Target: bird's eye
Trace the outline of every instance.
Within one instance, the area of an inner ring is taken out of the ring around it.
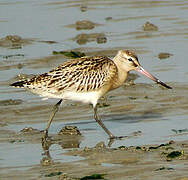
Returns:
[[[127,59],[131,62],[133,62],[133,59],[131,58]]]

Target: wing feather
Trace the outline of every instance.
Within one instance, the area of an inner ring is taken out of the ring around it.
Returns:
[[[69,90],[80,92],[89,91],[99,89],[104,86],[110,81],[114,78],[117,72],[117,68],[113,61],[112,60],[108,58],[103,56],[98,56],[100,57],[85,57],[76,59],[66,62],[54,69],[49,72],[35,77],[28,82],[28,88],[31,88],[31,86],[37,88],[41,88],[41,90],[46,91],[50,93],[62,93]]]

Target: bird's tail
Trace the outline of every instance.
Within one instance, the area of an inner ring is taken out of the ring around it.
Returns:
[[[18,81],[14,83],[13,83],[9,85],[15,87],[20,88],[24,88],[24,86],[27,82],[27,80],[22,80],[24,81]]]

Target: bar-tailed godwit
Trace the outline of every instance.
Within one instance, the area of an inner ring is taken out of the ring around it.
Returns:
[[[48,72],[34,77],[30,79],[19,81],[10,85],[15,87],[24,88],[43,97],[60,99],[58,103],[54,107],[53,112],[48,122],[47,126],[45,130],[44,139],[48,138],[48,130],[53,119],[55,115],[58,110],[62,100],[68,100],[79,101],[85,103],[89,103],[93,105],[94,113],[94,118],[109,136],[111,140],[112,139],[117,138],[108,130],[99,117],[97,113],[97,104],[98,100],[108,92],[119,87],[124,83],[127,78],[129,71],[133,70],[138,71],[157,83],[171,90],[171,87],[167,85],[155,77],[145,70],[140,64],[137,57],[134,52],[127,50],[120,50],[115,57],[111,60],[110,58],[103,56],[89,57],[85,57],[74,59],[64,63],[56,68]]]

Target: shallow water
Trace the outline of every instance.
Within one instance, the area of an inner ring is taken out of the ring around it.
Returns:
[[[53,105],[57,100],[41,101],[41,98],[22,90],[9,87],[9,83],[15,81],[17,74],[35,74],[45,72],[67,60],[65,57],[52,55],[52,51],[68,50],[77,49],[86,53],[86,55],[101,55],[114,56],[119,49],[131,49],[135,50],[139,57],[141,64],[160,79],[172,86],[173,90],[165,90],[155,85],[149,80],[141,76],[135,81],[138,85],[127,87],[124,86],[112,92],[108,96],[108,102],[111,106],[100,108],[99,112],[107,127],[116,135],[125,135],[130,136],[124,140],[114,142],[111,147],[164,143],[172,139],[178,141],[187,139],[187,134],[184,133],[177,136],[171,129],[183,129],[188,128],[187,118],[188,120],[188,97],[187,92],[188,88],[187,55],[188,25],[188,4],[186,0],[156,1],[147,1],[117,0],[99,1],[95,0],[89,1],[40,1],[15,1],[8,0],[0,2],[0,22],[1,30],[0,39],[4,38],[8,35],[17,35],[23,38],[23,43],[16,47],[9,43],[0,41],[0,110],[1,114],[0,119],[0,127],[1,131],[0,136],[0,154],[2,154],[0,161],[0,169],[11,167],[29,167],[32,165],[39,164],[43,156],[39,137],[34,144],[30,139],[21,137],[25,142],[10,143],[14,136],[19,134],[20,130],[27,126],[43,130]],[[97,125],[93,119],[93,113],[90,106],[66,101],[55,119],[49,132],[54,135],[66,124],[76,125],[82,133],[83,137],[80,141],[79,147],[84,148],[85,146],[94,147],[98,142],[103,141],[107,144],[108,140],[101,128]],[[106,34],[107,43],[98,43],[95,40],[89,41],[82,45],[77,43],[74,38],[83,33],[89,34],[100,33]],[[52,160],[62,162],[77,161],[79,158],[62,155],[66,150],[59,146],[55,143],[51,151]],[[94,28],[89,30],[77,30],[75,27],[76,21],[88,20],[96,24]],[[142,27],[147,21],[151,22],[158,27],[158,31],[144,31]],[[159,59],[158,54],[162,52],[173,54],[168,59]],[[82,12],[80,6],[87,6],[86,11]],[[137,137],[131,133],[141,131]],[[50,40],[57,43],[49,43]]]

